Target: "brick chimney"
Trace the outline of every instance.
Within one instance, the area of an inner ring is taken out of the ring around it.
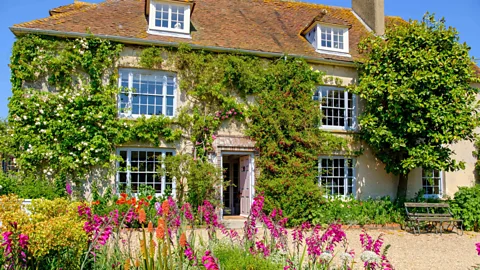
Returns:
[[[384,4],[384,0],[352,0],[352,8],[355,13],[378,35],[383,35],[385,32],[385,23]]]

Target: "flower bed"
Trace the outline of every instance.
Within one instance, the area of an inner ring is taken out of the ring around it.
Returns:
[[[138,199],[122,194],[115,203],[125,211],[114,210],[104,215],[95,214],[92,203],[71,202],[65,199],[49,200],[34,200],[28,208],[31,213],[29,217],[20,207],[21,201],[14,196],[1,198],[3,210],[0,220],[5,224],[2,230],[3,239],[2,246],[4,264],[8,267],[37,267],[41,269],[61,268],[66,269],[164,269],[258,269],[351,269],[355,263],[362,264],[365,269],[392,269],[386,255],[387,247],[382,250],[383,242],[382,235],[375,240],[364,231],[361,235],[360,239],[363,248],[358,255],[349,248],[348,241],[341,225],[335,223],[325,227],[304,223],[288,232],[285,226],[289,220],[283,216],[282,210],[276,208],[268,215],[263,212],[264,197],[259,196],[254,199],[250,214],[243,229],[243,233],[225,228],[219,220],[214,207],[210,202],[206,201],[195,210],[187,203],[180,206],[171,197],[162,202],[154,202],[154,198],[148,197]],[[138,231],[124,230],[134,224],[139,224],[142,229]],[[148,216],[146,210],[154,206],[155,212],[153,216]],[[42,222],[47,222],[50,226],[41,227]],[[48,238],[56,233],[60,238]],[[197,229],[200,223],[205,228]],[[263,229],[259,229],[258,224],[262,224]],[[73,231],[77,234],[67,233]]]

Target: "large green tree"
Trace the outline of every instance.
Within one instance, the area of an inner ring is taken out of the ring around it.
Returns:
[[[360,43],[359,48],[365,57],[361,60],[359,83],[351,89],[365,102],[363,112],[360,118],[361,138],[367,142],[381,161],[385,163],[387,172],[399,175],[399,182],[397,196],[401,198],[406,196],[409,172],[415,168],[433,169],[451,171],[465,168],[463,162],[456,161],[453,157],[454,151],[448,146],[461,140],[473,140],[478,120],[476,95],[479,91],[470,84],[478,81],[473,68],[468,45],[460,43],[458,33],[454,28],[446,26],[444,20],[436,21],[434,16],[427,13],[422,21],[412,21],[389,27],[384,36],[370,36]]]

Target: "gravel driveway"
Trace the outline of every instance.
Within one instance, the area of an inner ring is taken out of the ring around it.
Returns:
[[[425,270],[429,269],[442,270],[472,269],[473,265],[480,264],[480,256],[477,255],[475,243],[480,242],[480,233],[466,232],[461,237],[455,233],[449,233],[441,235],[433,233],[422,234],[417,236],[407,232],[399,230],[369,230],[368,233],[376,238],[380,233],[384,233],[385,244],[391,244],[388,254],[389,258],[396,270]],[[361,249],[359,238],[361,230],[346,230],[351,247],[357,252],[357,260]],[[361,267],[361,262],[357,264],[359,270]]]

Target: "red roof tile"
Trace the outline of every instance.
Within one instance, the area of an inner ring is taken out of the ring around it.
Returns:
[[[251,50],[262,52],[284,53],[351,62],[358,57],[357,44],[362,37],[368,34],[368,31],[352,12],[350,8],[337,7],[299,2],[287,2],[275,0],[244,0],[240,1],[224,0],[197,0],[191,20],[193,26],[191,33],[192,39],[178,38],[147,34],[148,22],[145,12],[145,0],[108,0],[100,4],[90,5],[75,9],[70,9],[66,12],[42,19],[15,25],[13,31],[18,28],[61,31],[62,32],[87,33],[135,38],[151,41],[183,42],[203,46],[212,46],[236,49]],[[300,34],[315,18],[319,18],[324,22],[351,26],[350,31],[350,53],[352,57],[337,56],[317,53],[311,44]]]

